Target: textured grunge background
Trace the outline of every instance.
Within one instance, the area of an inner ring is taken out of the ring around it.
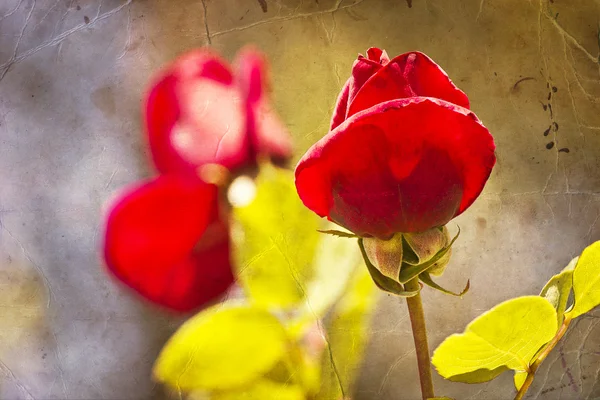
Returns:
[[[469,96],[473,109],[496,137],[498,164],[480,200],[449,227],[461,226],[462,233],[442,284],[457,289],[470,277],[472,290],[462,301],[428,290],[424,298],[433,349],[450,333],[462,331],[466,323],[496,303],[515,296],[538,293],[543,283],[592,241],[600,239],[600,140],[599,1],[586,0],[412,0],[412,6],[401,0],[0,0],[0,397],[4,399],[106,399],[163,398],[164,394],[150,379],[151,364],[165,340],[181,321],[144,306],[109,280],[102,269],[97,249],[101,206],[115,189],[149,174],[140,122],[140,102],[148,79],[164,62],[193,47],[210,44],[231,59],[242,44],[253,42],[266,52],[272,62],[274,104],[294,135],[298,156],[326,132],[334,100],[357,54],[372,46],[385,48],[391,56],[411,50],[421,50],[433,58]],[[384,299],[375,317],[371,340],[355,400],[419,398],[413,348],[405,307],[392,297]],[[565,340],[544,364],[530,392],[530,399],[592,399],[600,397],[600,311],[577,320]],[[446,382],[435,376],[438,392],[460,399],[512,399],[512,375],[507,373],[492,383],[472,386]]]

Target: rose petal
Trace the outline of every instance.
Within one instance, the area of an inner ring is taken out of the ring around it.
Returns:
[[[223,225],[218,219],[216,186],[178,176],[161,176],[128,192],[117,201],[110,212],[106,227],[104,247],[105,260],[110,271],[123,282],[150,301],[177,311],[189,311],[205,304],[223,294],[233,281],[229,260],[228,235],[209,234],[212,226]]]
[[[361,86],[360,90],[355,96],[351,96],[351,102],[346,117],[349,117],[358,112],[385,101],[416,96],[437,98],[469,109],[469,102],[466,94],[456,87],[445,72],[436,63],[423,53],[417,52],[412,52],[397,56],[374,74]]]
[[[346,118],[346,114],[348,106],[348,101],[350,92],[350,88],[353,83],[353,79],[351,76],[346,82],[337,98],[331,121],[330,126],[330,130],[334,129],[342,123]]]
[[[154,162],[158,170],[163,173],[174,172],[184,173],[189,172],[195,173],[196,167],[210,163],[216,163],[232,169],[244,164],[248,158],[248,145],[245,133],[246,126],[245,116],[239,91],[234,83],[232,74],[227,64],[211,51],[203,49],[185,55],[166,68],[152,87],[147,98],[145,114],[150,146]]]
[[[253,158],[260,154],[271,156],[277,161],[284,161],[292,156],[292,145],[291,138],[285,126],[272,108],[264,88],[266,84],[267,64],[263,55],[251,46],[240,52],[237,59],[237,76],[239,88],[246,103],[247,127],[252,147],[251,156]]]
[[[296,169],[296,184],[299,195],[306,206],[321,216],[325,216],[361,236],[372,236],[385,239],[397,232],[421,232],[444,224],[468,208],[482,190],[495,162],[493,138],[473,113],[466,109],[438,99],[415,97],[385,102],[356,114],[316,143],[301,159]]]
[[[390,60],[388,55],[386,51],[375,47],[374,47],[367,49],[367,57],[368,59],[376,62],[382,65],[388,64]]]
[[[367,58],[360,54],[357,59],[353,64],[352,71],[352,75],[346,82],[337,100],[332,118],[330,130],[332,130],[339,125],[346,119],[348,111],[348,106],[353,100],[363,85],[378,71],[390,60],[385,51],[377,48],[369,48],[367,51]]]

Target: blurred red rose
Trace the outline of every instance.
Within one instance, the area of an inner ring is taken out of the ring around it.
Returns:
[[[160,172],[190,172],[195,175],[197,167],[210,163],[219,164],[231,170],[242,168],[254,164],[259,153],[277,159],[285,159],[291,155],[291,142],[284,126],[271,108],[263,89],[266,64],[262,55],[249,47],[238,55],[236,77],[226,62],[211,50],[203,49],[191,52],[181,57],[167,67],[157,78],[149,93],[146,104],[145,115],[150,147],[155,165]]]
[[[238,59],[238,75],[235,79],[226,63],[211,50],[201,49],[185,55],[166,68],[150,90],[145,109],[148,136],[154,162],[161,175],[135,187],[118,198],[109,210],[104,241],[104,256],[108,269],[124,283],[148,300],[176,311],[190,311],[213,301],[223,295],[234,281],[230,260],[228,221],[220,209],[219,187],[203,181],[205,169],[198,168],[217,164],[235,174],[241,169],[255,164],[259,154],[278,160],[287,159],[291,154],[290,137],[270,106],[263,90],[266,65],[262,56],[253,49],[242,50]]]
[[[443,225],[466,210],[480,194],[495,163],[493,138],[477,117],[470,110],[467,96],[452,83],[445,72],[426,55],[416,52],[406,53],[389,60],[385,51],[370,48],[366,57],[360,56],[353,66],[352,73],[338,98],[329,133],[309,149],[296,167],[296,184],[299,195],[306,206],[321,216],[331,220],[361,236],[387,239],[397,232],[420,232]]]
[[[227,227],[219,218],[216,198],[217,190],[216,186],[175,175],[160,176],[125,193],[112,208],[107,222],[104,253],[107,266],[122,281],[147,299],[177,311],[189,311],[215,299],[224,293],[234,280],[229,261],[229,241]]]

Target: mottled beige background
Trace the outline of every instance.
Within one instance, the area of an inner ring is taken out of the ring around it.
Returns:
[[[209,44],[231,58],[244,43],[253,42],[265,51],[272,62],[275,104],[294,135],[299,154],[326,132],[334,100],[357,54],[372,46],[384,47],[391,56],[411,50],[426,51],[470,97],[473,109],[496,137],[499,162],[481,198],[457,221],[463,233],[442,283],[457,289],[470,277],[473,289],[463,300],[425,290],[426,311],[433,346],[494,304],[513,296],[537,293],[545,281],[592,241],[600,239],[600,139],[599,2],[591,0],[413,0],[412,8],[401,0],[0,0],[0,399],[159,399],[164,395],[150,380],[150,366],[158,351],[180,320],[160,313],[130,297],[106,278],[97,255],[100,206],[114,190],[149,173],[140,126],[140,102],[148,77],[164,63],[187,49]],[[419,398],[409,324],[403,301],[386,297],[376,315],[370,344],[355,400]],[[600,399],[600,311],[575,321],[566,339],[543,365],[528,399]],[[512,377],[508,373],[492,383],[472,386],[446,382],[436,376],[439,393],[460,399],[512,399]]]

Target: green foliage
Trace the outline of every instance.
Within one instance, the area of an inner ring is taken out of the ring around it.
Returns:
[[[527,377],[528,373],[525,371],[515,371],[514,378],[514,384],[517,391],[520,390]]]
[[[355,242],[348,239],[352,234],[332,228],[336,225],[322,220],[303,205],[296,192],[292,172],[263,164],[256,180],[257,190],[255,199],[248,206],[233,208],[234,226],[232,237],[235,266],[238,271],[238,278],[252,302],[270,309],[292,309],[299,314],[296,327],[301,331],[301,325],[323,317],[325,313],[343,293],[350,277],[360,262],[360,254]],[[325,234],[318,232],[322,227]]]
[[[368,335],[368,327],[371,315],[375,305],[375,286],[366,270],[360,268],[355,275],[345,294],[335,308],[326,327],[329,341],[329,348],[325,350],[322,359],[322,376],[321,389],[317,398],[321,400],[342,399],[344,395],[348,396],[351,392],[362,358]]]
[[[178,390],[220,390],[233,388],[248,384],[266,373],[280,360],[285,356],[289,345],[286,331],[278,319],[265,310],[247,305],[217,305],[198,314],[186,322],[171,338],[162,350],[154,366],[154,374],[157,379]]]
[[[257,189],[255,198],[248,206],[233,208],[234,225],[232,234],[234,262],[241,283],[252,301],[256,304],[271,308],[291,308],[304,300],[305,284],[313,276],[312,264],[319,237],[317,230],[320,226],[320,219],[303,205],[296,193],[291,171],[279,169],[264,164],[256,181]]]
[[[447,397],[443,396],[445,397],[439,397],[429,398],[426,400],[454,400],[454,399]]]
[[[600,241],[594,243],[585,249],[580,256],[572,260],[559,274],[555,275],[546,283],[539,296],[527,296],[509,300],[493,308],[470,323],[463,334],[451,335],[435,350],[432,361],[441,375],[450,380],[469,383],[483,382],[494,378],[507,369],[515,370],[514,383],[521,399],[532,379],[524,386],[527,376],[532,377],[541,363],[565,333],[572,319],[592,310],[600,304]],[[574,302],[569,306],[569,300],[572,296]]]
[[[231,400],[236,399],[259,400],[338,400],[328,396],[343,387],[346,394],[350,392],[363,353],[370,316],[375,304],[375,288],[365,268],[359,268],[361,259],[359,249],[351,234],[335,229],[335,225],[323,221],[306,209],[298,199],[290,172],[267,165],[262,167],[256,182],[256,196],[249,205],[233,207],[233,253],[239,280],[247,295],[243,301],[229,301],[202,311],[187,322],[176,332],[163,349],[154,367],[156,379],[179,391],[190,392],[191,398],[201,400]],[[316,229],[323,229],[326,234],[320,233]]]
[[[305,396],[303,388],[297,385],[275,382],[265,379],[260,379],[252,384],[248,387],[230,391],[213,393],[210,400],[305,400]]]
[[[360,265],[361,257],[356,241],[346,238],[320,234],[319,241],[314,258],[312,278],[306,284],[305,299],[297,308],[299,315],[295,323],[301,331],[306,326],[323,317],[333,304],[343,296],[347,289],[353,275]]]
[[[477,318],[468,325],[464,333],[450,336],[435,350],[432,361],[440,374],[447,379],[460,377],[462,382],[475,383],[494,378],[498,374],[492,373],[486,376],[481,370],[496,371],[500,368],[506,368],[518,371],[527,371],[531,360],[541,347],[553,338],[557,330],[556,311],[546,299],[538,296],[526,296],[506,301],[498,305]],[[475,376],[469,375],[475,372]]]
[[[573,281],[574,303],[573,307],[569,312],[570,318],[575,318],[587,312],[600,305],[600,241],[597,241],[585,249],[580,256],[573,273]]]
[[[451,376],[446,379],[456,382],[471,383],[471,384],[487,382],[495,378],[509,369],[505,366],[501,366],[491,370],[484,368],[475,370],[471,372]]]
[[[553,276],[547,283],[541,291],[540,296],[544,297],[553,305],[557,312],[557,318],[559,327],[563,323],[565,311],[567,307],[567,303],[573,286],[573,272],[577,263],[578,257],[570,262],[559,274]]]

